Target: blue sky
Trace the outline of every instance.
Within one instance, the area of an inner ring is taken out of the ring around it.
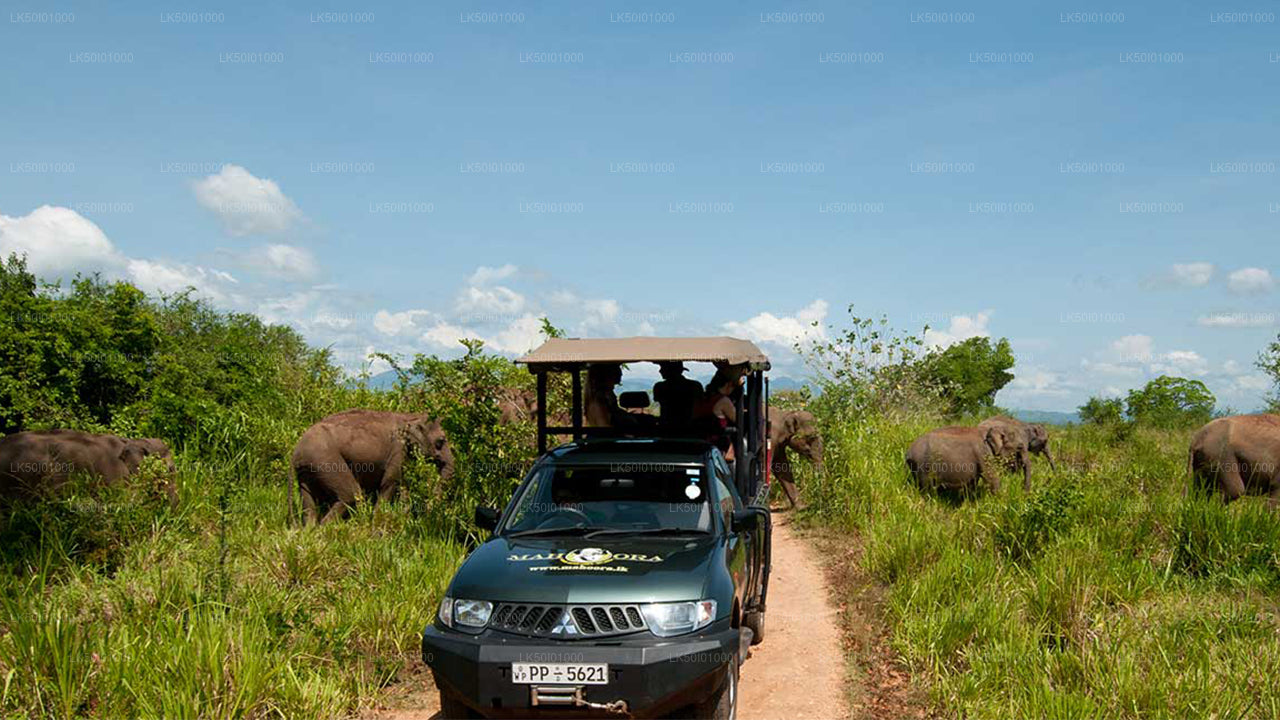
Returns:
[[[14,3],[0,17],[4,99],[0,125],[0,252],[23,251],[46,277],[96,270],[163,293],[191,285],[218,304],[292,324],[353,368],[372,350],[451,353],[459,336],[477,336],[509,354],[527,347],[542,313],[579,335],[739,333],[765,343],[785,375],[805,372],[785,348],[813,320],[839,325],[848,306],[914,331],[929,323],[935,345],[976,334],[1011,338],[1018,356],[1017,378],[998,398],[1005,406],[1066,411],[1097,393],[1117,394],[1164,372],[1203,379],[1227,406],[1253,410],[1270,387],[1252,363],[1276,332],[1280,38],[1275,4],[1124,3],[1111,8],[977,3],[952,4],[519,2],[220,4]]]

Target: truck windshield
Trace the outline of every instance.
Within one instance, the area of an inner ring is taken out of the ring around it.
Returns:
[[[540,469],[530,482],[506,525],[505,534],[554,534],[560,530],[567,534],[601,530],[646,533],[664,531],[711,532],[711,516],[705,472],[702,467],[665,464],[616,463],[607,465],[548,466]]]

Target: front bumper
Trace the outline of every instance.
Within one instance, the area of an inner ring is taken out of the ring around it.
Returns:
[[[477,636],[431,626],[424,630],[422,644],[423,660],[431,669],[440,690],[452,696],[486,717],[519,717],[597,715],[610,713],[586,708],[532,707],[531,685],[515,684],[510,677],[512,662],[575,663],[609,663],[609,684],[583,686],[584,699],[599,704],[625,701],[630,715],[640,717],[658,716],[705,699],[717,690],[725,677],[724,668],[742,655],[743,635],[725,620],[689,637],[659,638],[646,633],[636,638],[614,638],[609,642],[573,641],[559,642],[487,630]]]

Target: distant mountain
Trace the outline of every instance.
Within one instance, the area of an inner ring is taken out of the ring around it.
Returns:
[[[388,390],[393,388],[397,379],[397,373],[393,370],[389,370],[370,376],[368,380],[368,388],[376,390]],[[354,387],[358,384],[358,379],[354,378],[350,378],[347,382],[349,386]]]
[[[1025,422],[1057,425],[1072,424],[1079,424],[1081,421],[1077,413],[1073,412],[1046,411],[1034,410],[1019,410],[1015,409],[1008,411],[1012,416]]]

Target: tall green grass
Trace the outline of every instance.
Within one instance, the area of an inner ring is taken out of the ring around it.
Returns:
[[[1045,717],[1062,718],[1280,718],[1280,521],[1254,499],[1225,507],[1216,499],[1184,498],[1186,434],[1140,429],[1123,438],[1093,427],[1054,429],[1051,441],[1060,466],[1056,475],[1037,459],[1031,493],[1009,480],[1002,491],[957,505],[921,493],[910,483],[902,457],[911,440],[934,425],[929,419],[906,419],[826,424],[827,473],[806,477],[811,521],[855,534],[863,542],[863,568],[886,586],[894,647],[945,713],[971,718]]]
[[[350,716],[373,701],[379,689],[394,681],[418,652],[419,636],[464,550],[426,530],[411,498],[388,507],[362,507],[350,521],[305,529],[289,521],[287,498],[290,477],[280,461],[258,461],[237,452],[222,462],[180,460],[180,504],[174,511],[165,502],[149,504],[138,485],[88,498],[67,497],[23,510],[24,544],[6,547],[0,589],[0,717],[329,718]],[[125,519],[95,527],[89,523],[119,516]]]

